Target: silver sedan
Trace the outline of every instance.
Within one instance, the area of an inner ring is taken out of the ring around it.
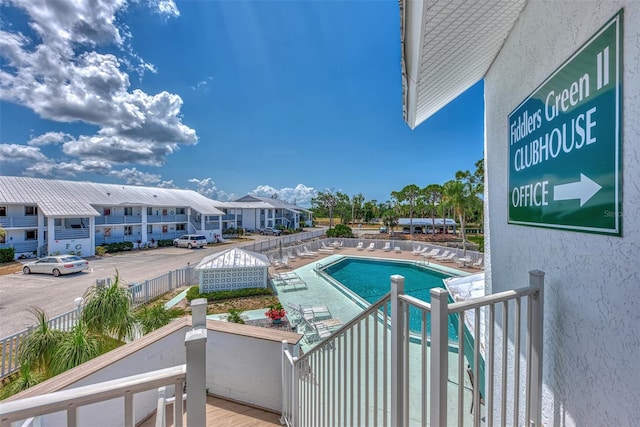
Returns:
[[[89,262],[80,257],[71,255],[63,255],[59,256],[52,256],[43,258],[36,261],[25,264],[23,268],[23,274],[38,273],[51,274],[57,277],[64,274],[69,274],[89,269]]]

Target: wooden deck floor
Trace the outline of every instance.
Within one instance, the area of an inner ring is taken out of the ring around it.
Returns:
[[[207,396],[206,419],[208,426],[225,427],[267,427],[280,426],[279,415],[271,412],[247,406],[237,403],[211,396]],[[138,425],[140,427],[155,427],[155,415]],[[172,405],[167,407],[167,426],[173,426]],[[183,421],[183,426],[187,426],[185,414]]]

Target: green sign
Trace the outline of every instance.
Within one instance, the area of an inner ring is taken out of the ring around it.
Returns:
[[[622,19],[622,10],[560,67],[509,115],[509,130],[508,223],[514,224],[616,235],[622,235],[621,121],[622,105]]]

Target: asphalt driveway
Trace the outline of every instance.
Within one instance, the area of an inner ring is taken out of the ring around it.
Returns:
[[[88,271],[57,277],[49,275],[35,274],[25,275],[21,273],[0,276],[0,338],[5,337],[28,327],[34,323],[33,316],[30,311],[33,306],[43,309],[51,318],[75,308],[74,299],[83,295],[88,288],[95,284],[97,279],[113,278],[117,271],[121,279],[126,283],[135,283],[154,278],[176,269],[199,263],[205,256],[237,246],[247,245],[247,240],[241,242],[210,245],[201,249],[176,248],[172,247],[119,253],[111,256],[88,258],[91,267]],[[261,240],[262,236],[255,239]]]

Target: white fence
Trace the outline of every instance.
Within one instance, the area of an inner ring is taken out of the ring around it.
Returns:
[[[166,293],[179,287],[197,284],[198,276],[193,267],[188,266],[167,273],[163,275],[129,287],[132,306],[134,308],[153,300]],[[1,362],[0,369],[0,380],[19,370],[18,357],[19,348],[21,344],[31,332],[33,328],[29,328],[12,335],[0,339]],[[75,324],[80,312],[78,308],[49,319],[48,323],[49,327],[64,331],[70,331]],[[111,278],[96,281],[96,284],[110,285]]]
[[[283,348],[283,395],[282,422],[291,427],[314,425],[331,425],[404,426],[417,425],[446,426],[541,425],[542,371],[543,272],[530,272],[530,287],[500,293],[460,302],[451,302],[445,288],[432,289],[429,303],[404,294],[404,277],[391,276],[391,292],[301,357],[296,357]],[[451,322],[459,337],[455,347],[448,336]],[[486,316],[487,342],[483,343],[484,334],[481,330],[481,311]],[[468,312],[474,314],[477,321],[468,329],[464,320]],[[417,319],[420,325],[419,332],[409,328]]]

